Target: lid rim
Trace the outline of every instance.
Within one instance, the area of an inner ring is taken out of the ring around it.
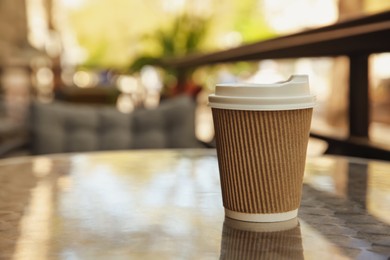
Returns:
[[[313,102],[311,103],[297,104],[275,105],[255,105],[225,104],[209,102],[208,106],[212,108],[230,110],[236,110],[257,111],[278,111],[289,110],[293,110],[308,109],[313,108],[317,105]]]
[[[316,98],[316,95],[306,95],[286,96],[282,97],[272,96],[259,97],[247,96],[225,96],[213,94],[210,94],[209,96],[209,100],[210,98],[215,99],[223,99],[238,100],[242,99],[251,100],[265,100],[269,101],[274,100],[286,100],[301,99]]]

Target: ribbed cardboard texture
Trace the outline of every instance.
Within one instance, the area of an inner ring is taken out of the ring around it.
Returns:
[[[242,260],[243,259],[265,259],[270,260],[275,259],[284,259],[288,260],[293,259],[295,260],[304,259],[302,241],[300,227],[298,226],[292,229],[286,231],[268,232],[257,232],[235,229],[224,223],[222,234],[221,250],[220,259]]]
[[[249,111],[220,109],[212,108],[215,131],[219,168],[223,202],[224,207],[230,210],[239,212],[260,214],[265,213],[281,213],[297,209],[300,205],[303,177],[312,112],[312,108],[308,109],[277,111]]]

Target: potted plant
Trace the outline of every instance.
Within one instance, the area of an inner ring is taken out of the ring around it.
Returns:
[[[200,87],[193,83],[190,76],[192,72],[191,70],[182,70],[163,66],[162,59],[175,58],[186,55],[195,53],[199,51],[201,44],[205,37],[208,25],[208,19],[201,17],[188,14],[182,14],[175,18],[172,25],[168,28],[158,30],[151,35],[147,35],[143,37],[142,41],[152,41],[159,49],[158,54],[152,55],[144,53],[134,60],[129,67],[129,73],[138,73],[144,66],[149,65],[160,67],[163,71],[163,80],[164,86],[162,92],[162,97],[169,97],[181,94],[188,94],[194,97],[200,91]]]

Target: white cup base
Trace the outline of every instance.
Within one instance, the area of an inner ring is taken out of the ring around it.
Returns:
[[[252,222],[275,222],[286,221],[297,217],[298,209],[293,210],[291,211],[280,213],[257,214],[254,214],[238,212],[227,209],[225,209],[225,215],[230,218],[243,221]]]
[[[299,224],[298,218],[294,218],[286,221],[274,222],[250,222],[237,220],[230,218],[226,217],[224,221],[224,224],[229,227],[235,229],[243,231],[258,232],[278,232],[290,230],[297,227]]]

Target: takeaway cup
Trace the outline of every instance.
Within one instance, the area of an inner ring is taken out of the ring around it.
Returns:
[[[269,84],[251,84],[247,83],[217,84],[215,94],[209,95],[209,105],[212,109],[217,150],[223,204],[226,217],[239,220],[254,222],[272,222],[285,221],[296,217],[301,200],[302,184],[312,113],[315,102],[315,96],[310,93],[307,75],[293,75],[286,81]]]

